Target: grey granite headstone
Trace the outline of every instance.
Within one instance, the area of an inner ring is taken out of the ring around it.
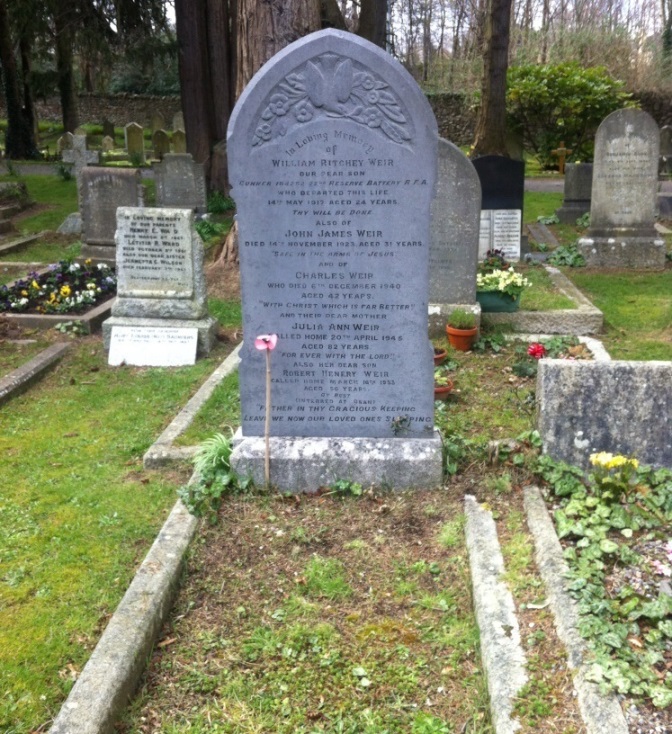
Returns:
[[[486,155],[474,159],[473,164],[478,174],[482,189],[482,204],[479,249],[479,257],[484,257],[488,249],[498,249],[503,251],[508,260],[515,261],[521,258],[522,217],[524,196],[524,184],[525,162],[495,155]]]
[[[184,131],[185,129],[184,117],[183,113],[180,111],[175,113],[172,120],[172,130],[175,131],[179,130]]]
[[[117,209],[117,297],[112,308],[112,317],[103,324],[105,343],[108,347],[113,327],[196,329],[198,333],[198,351],[207,354],[213,342],[216,322],[207,312],[207,296],[203,264],[203,244],[195,229],[193,212],[186,209],[137,208],[124,206]]]
[[[102,125],[102,131],[103,137],[111,137],[114,142],[115,134],[115,130],[114,123],[109,120],[110,119],[104,118]]]
[[[152,136],[152,142],[154,157],[160,160],[167,154],[170,153],[170,140],[166,130],[160,129],[154,132]]]
[[[160,164],[154,164],[156,187],[156,201],[158,207],[183,207],[193,209],[201,213],[206,211],[207,205],[207,198],[205,177],[203,164],[195,163],[190,154],[166,154]]]
[[[555,211],[561,223],[566,224],[575,224],[577,219],[590,211],[593,169],[593,164],[587,163],[567,163],[565,169],[563,205]]]
[[[100,157],[100,153],[97,151],[88,150],[86,135],[74,135],[72,138],[72,148],[63,150],[62,155],[62,161],[72,164],[72,172],[78,182],[81,182],[81,174],[83,169],[91,164],[99,163]]]
[[[636,458],[641,462],[672,468],[672,362],[636,362],[624,361],[596,362],[557,360],[540,360],[537,387],[538,427],[544,444],[544,451],[555,459],[586,467],[591,453],[604,451]]]
[[[264,434],[265,356],[253,346],[255,334],[277,333],[278,345],[272,355],[272,436],[288,439],[284,451],[295,451],[297,471],[292,475],[290,492],[309,489],[317,474],[301,474],[315,445],[301,449],[291,439],[322,439],[318,464],[345,467],[339,460],[349,451],[363,459],[357,441],[376,438],[383,457],[402,450],[402,441],[418,442],[418,452],[429,448],[432,482],[440,481],[434,434],[432,350],[427,337],[428,275],[430,233],[429,218],[436,174],[438,128],[426,98],[407,71],[381,49],[351,34],[330,29],[309,35],[284,49],[264,66],[245,89],[234,110],[228,132],[229,171],[237,206],[245,341],[240,372],[243,439],[233,454],[249,456],[244,443]],[[357,471],[350,462],[347,470],[356,482]],[[282,483],[271,468],[273,483]]]
[[[659,173],[666,176],[672,173],[672,126],[666,125],[660,129],[660,160]]]
[[[125,146],[129,157],[138,156],[141,163],[145,163],[144,142],[144,134],[142,126],[136,123],[132,122],[125,126]]]
[[[117,208],[121,206],[143,206],[143,192],[140,175],[138,169],[118,169],[94,167],[87,167],[82,171],[80,190],[80,208],[82,216],[82,256],[115,261],[115,234],[117,223]]]
[[[474,166],[458,147],[440,137],[438,152],[438,172],[435,198],[431,206],[430,275],[430,335],[442,335],[448,314],[456,308],[467,309],[477,312],[476,295],[476,276],[478,260],[479,232],[481,205],[481,184]]]
[[[172,137],[172,149],[175,154],[185,154],[187,151],[186,133],[183,130],[179,129],[173,132]]]
[[[642,110],[623,109],[611,113],[600,125],[596,134],[591,205],[591,224],[585,238],[579,240],[579,248],[589,266],[609,268],[663,269],[665,264],[665,244],[654,228],[657,202],[659,144],[660,138],[658,127],[652,117]]]

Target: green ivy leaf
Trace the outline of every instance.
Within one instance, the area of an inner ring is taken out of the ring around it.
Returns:
[[[619,548],[618,544],[608,539],[601,540],[599,545],[601,550],[605,553],[609,554],[617,552]]]

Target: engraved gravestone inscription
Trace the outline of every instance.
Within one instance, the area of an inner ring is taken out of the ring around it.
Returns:
[[[434,193],[438,140],[436,122],[424,95],[401,65],[379,49],[350,34],[328,29],[300,40],[268,62],[241,96],[229,126],[228,147],[232,193],[237,205],[245,340],[240,373],[243,435],[261,436],[264,428],[264,355],[253,347],[255,334],[278,333],[278,345],[273,353],[271,434],[277,436],[431,438],[433,429],[433,367],[427,329],[430,204]]]

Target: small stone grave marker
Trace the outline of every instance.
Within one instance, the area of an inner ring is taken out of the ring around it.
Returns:
[[[184,131],[185,129],[184,118],[183,113],[180,111],[173,116],[172,123],[172,130],[175,131],[179,130]]]
[[[101,144],[101,148],[103,152],[109,152],[114,149],[115,145],[113,138],[109,136],[104,136]]]
[[[558,171],[560,175],[564,175],[565,171],[566,158],[573,152],[573,149],[569,149],[565,147],[564,141],[562,141],[559,146],[551,151],[552,155],[558,158]]]
[[[479,178],[471,161],[454,145],[440,137],[439,142],[437,189],[432,205],[431,240],[429,261],[430,269],[430,334],[444,335],[445,324],[448,313],[456,308],[476,310],[476,277],[478,258],[481,203],[481,187]]]
[[[162,160],[165,154],[170,153],[170,140],[166,130],[160,129],[154,132],[152,136],[152,141],[154,157],[159,160]]]
[[[74,136],[69,131],[60,136],[57,140],[56,148],[58,153],[62,153],[66,150],[71,150],[73,147]]]
[[[125,126],[125,146],[130,159],[137,157],[140,164],[145,163],[144,140],[144,134],[142,126],[134,122],[132,122]]]
[[[473,160],[473,164],[478,174],[482,189],[482,206],[480,228],[479,257],[484,257],[486,252],[491,249],[502,250],[506,258],[511,261],[519,260],[521,255],[522,216],[524,193],[524,176],[525,166],[524,162],[493,155],[480,157]]]
[[[165,118],[163,114],[159,111],[155,111],[151,118],[151,129],[153,133],[159,130],[165,129],[166,125]]]
[[[178,129],[173,132],[172,137],[172,149],[175,154],[187,154],[186,134],[182,129]]]
[[[585,238],[579,239],[579,248],[589,266],[609,268],[661,269],[665,268],[665,244],[654,229],[657,201],[660,132],[653,118],[644,111],[636,109],[622,109],[611,113],[600,125],[596,135],[593,171],[590,227]]]
[[[207,354],[213,344],[217,321],[207,313],[207,297],[203,264],[203,244],[195,230],[193,212],[186,209],[169,209],[121,207],[117,210],[117,298],[112,308],[112,317],[103,323],[103,334],[106,347],[115,342],[112,354],[116,361],[123,343],[123,355],[134,354],[134,359],[142,360],[142,342],[149,343],[143,361],[133,363],[154,364],[159,357],[165,365],[172,349],[177,349],[181,363],[193,352],[192,341],[196,340],[198,353]]]
[[[564,197],[562,207],[556,209],[556,214],[562,224],[575,224],[577,219],[590,211],[593,169],[593,163],[568,163],[565,170],[564,189]]]
[[[333,483],[337,478],[402,487],[432,486],[440,479],[440,459],[434,435],[433,359],[427,333],[430,212],[437,166],[437,126],[426,98],[410,75],[384,51],[352,34],[328,29],[298,40],[264,65],[240,97],[230,121],[227,150],[239,229],[244,334],[240,374],[242,427],[231,459],[236,471],[263,481],[265,358],[254,346],[254,335],[276,333],[279,343],[273,353],[271,434],[273,438],[271,483],[286,491],[304,491]]]
[[[166,154],[161,162],[153,166],[155,173],[157,207],[183,207],[193,209],[201,213],[207,210],[207,195],[204,169],[203,164],[195,163],[190,154]]]
[[[86,135],[74,135],[71,149],[62,150],[62,160],[66,163],[72,163],[72,172],[79,183],[82,171],[86,166],[99,163],[100,153],[97,151],[88,150]]]
[[[102,131],[103,137],[110,137],[114,142],[115,136],[115,130],[114,123],[109,120],[110,119],[104,118],[102,125]]]

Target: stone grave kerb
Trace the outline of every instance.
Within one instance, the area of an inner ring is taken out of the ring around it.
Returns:
[[[441,473],[433,424],[433,359],[427,332],[429,277],[430,208],[436,181],[438,134],[436,121],[424,93],[403,66],[380,48],[350,33],[329,29],[306,36],[287,47],[269,61],[246,87],[232,114],[226,139],[232,194],[237,203],[245,341],[241,351],[242,434],[238,433],[232,461],[235,470],[258,480],[263,461],[263,430],[264,356],[252,344],[256,334],[277,333],[280,339],[273,355],[275,375],[273,392],[271,482],[285,491],[309,491],[344,476],[352,480],[401,487],[424,487],[440,482]],[[334,342],[329,353],[326,342],[318,345],[314,360],[308,359],[311,336]],[[322,389],[323,399],[312,401],[310,392]],[[341,308],[338,324],[329,303]],[[378,248],[389,250],[387,257],[378,256]],[[276,287],[286,292],[273,298]],[[344,286],[339,293],[328,284]],[[303,308],[312,299],[315,309]]]

